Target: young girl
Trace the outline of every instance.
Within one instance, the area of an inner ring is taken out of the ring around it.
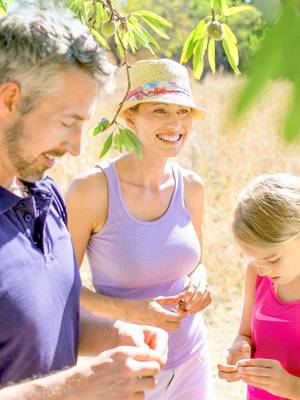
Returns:
[[[76,179],[71,186],[67,198],[69,217],[69,225],[78,261],[80,266],[86,249],[96,293],[83,289],[82,302],[92,312],[102,317],[158,326],[170,332],[168,362],[163,372],[159,375],[157,388],[146,395],[146,400],[211,400],[212,392],[204,325],[200,311],[212,301],[207,289],[202,258],[202,220],[204,201],[204,188],[200,177],[193,172],[184,169],[169,159],[179,154],[191,131],[193,118],[203,118],[206,112],[194,103],[189,83],[189,78],[186,68],[171,59],[138,61],[131,68],[131,89],[122,108],[122,116],[129,128],[134,131],[142,143],[143,158],[139,159],[133,152],[114,159],[102,162],[94,169]]]
[[[219,376],[228,381],[242,380],[248,384],[248,400],[300,399],[300,177],[284,174],[275,174],[257,177],[242,194],[235,212],[233,231],[240,248],[250,259],[246,275],[245,300],[239,333],[232,346],[227,352],[225,361],[219,364]]]

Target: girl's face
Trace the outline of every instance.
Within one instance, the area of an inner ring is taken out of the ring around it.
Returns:
[[[300,276],[300,236],[289,242],[264,249],[251,246],[239,241],[239,245],[245,255],[249,257],[256,266],[258,275],[268,277],[273,281],[279,284],[286,284],[290,283]]]
[[[192,129],[192,109],[188,107],[173,104],[155,103],[143,103],[139,104],[137,110],[128,110],[125,114],[127,123],[131,129],[133,129],[141,141],[144,147],[144,154],[150,152],[161,156],[172,157],[178,154]]]

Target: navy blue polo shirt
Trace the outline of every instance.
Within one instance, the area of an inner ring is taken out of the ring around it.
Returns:
[[[77,355],[79,338],[79,303],[81,283],[69,233],[66,226],[66,213],[63,200],[54,182],[48,177],[35,183],[25,183],[32,195],[23,199],[0,187],[0,386],[10,381],[17,382],[24,379],[62,369],[75,364]]]

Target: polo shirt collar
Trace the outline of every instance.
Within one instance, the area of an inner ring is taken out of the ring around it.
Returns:
[[[8,210],[15,206],[18,202],[22,200],[22,198],[13,193],[1,186],[0,187],[0,215],[5,213]],[[38,193],[44,195],[43,197],[49,198],[53,197],[51,191],[42,184],[43,180],[34,182],[27,182],[22,180],[23,184],[27,186],[29,190],[33,195]]]

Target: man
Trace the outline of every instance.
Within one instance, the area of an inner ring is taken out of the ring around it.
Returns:
[[[83,310],[79,313],[80,280],[71,242],[66,226],[66,217],[64,205],[60,192],[50,178],[43,178],[44,172],[54,165],[56,157],[69,153],[75,156],[79,154],[81,136],[87,122],[94,112],[98,90],[104,75],[105,60],[99,47],[82,24],[63,11],[42,11],[26,8],[25,12],[19,11],[0,19],[0,386],[0,400],[37,399],[83,399],[87,400],[132,399],[142,399],[144,390],[154,388],[155,382],[154,377],[166,359],[167,333],[155,328],[101,320]],[[83,354],[96,357],[81,365],[75,365],[78,348]]]

